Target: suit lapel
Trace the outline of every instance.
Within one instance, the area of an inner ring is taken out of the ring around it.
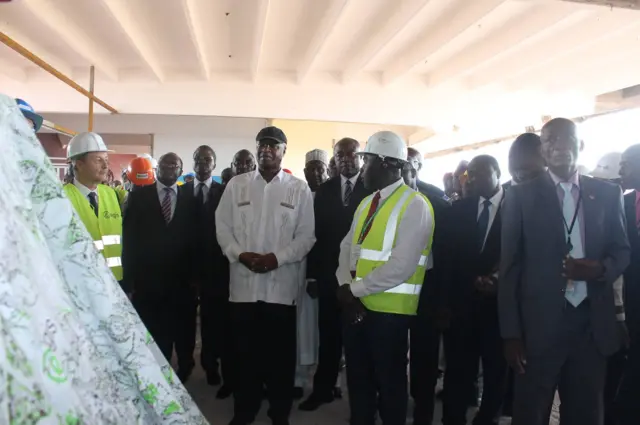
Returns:
[[[558,196],[556,187],[550,175],[546,172],[541,178],[540,182],[537,186],[538,198],[536,202],[541,209],[548,215],[548,221],[544,221],[550,228],[552,236],[556,241],[557,245],[562,247],[562,251],[566,252],[565,248],[566,244],[565,230],[563,220],[563,215]]]
[[[627,230],[628,236],[630,243],[634,250],[637,249],[637,245],[640,240],[638,229],[636,226],[636,209],[635,202],[636,196],[634,191],[629,194],[624,196],[625,213],[626,217],[627,225]]]
[[[580,224],[584,230],[584,234],[585,240],[583,241],[585,249],[585,257],[589,258],[593,258],[596,252],[593,248],[598,246],[599,242],[596,236],[601,235],[602,229],[604,224],[599,220],[601,207],[591,184],[590,179],[579,176],[582,199],[583,217],[584,222]]]

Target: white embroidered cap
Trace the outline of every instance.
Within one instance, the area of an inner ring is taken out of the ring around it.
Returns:
[[[314,149],[314,150],[308,152],[305,157],[305,164],[309,163],[311,161],[315,161],[313,160],[319,161],[328,166],[329,162],[329,158],[328,153],[322,150],[318,149]]]

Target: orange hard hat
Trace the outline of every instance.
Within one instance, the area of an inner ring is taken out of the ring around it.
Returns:
[[[155,182],[155,174],[150,160],[144,157],[136,157],[129,164],[126,174],[131,183],[138,186],[144,186],[152,184]]]

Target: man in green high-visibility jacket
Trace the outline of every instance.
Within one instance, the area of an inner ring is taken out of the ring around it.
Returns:
[[[96,249],[102,253],[115,278],[122,284],[123,277],[121,256],[122,250],[121,240],[122,230],[122,219],[120,202],[115,191],[108,186],[100,183],[105,180],[108,170],[108,150],[101,136],[95,133],[87,132],[74,136],[67,147],[67,157],[71,162],[74,174],[73,184],[65,184],[64,189],[80,218],[93,238]],[[128,293],[127,288],[123,286],[123,290]]]
[[[356,211],[350,231],[342,242],[338,269],[336,275],[339,283],[338,298],[343,308],[345,324],[344,338],[351,417],[351,424],[374,423],[377,409],[384,425],[406,424],[407,402],[407,358],[409,329],[417,310],[418,301],[430,255],[434,224],[433,210],[429,201],[423,195],[403,183],[401,172],[407,158],[407,146],[400,136],[384,130],[370,137],[364,151],[363,181],[366,188],[377,191],[363,200]]]

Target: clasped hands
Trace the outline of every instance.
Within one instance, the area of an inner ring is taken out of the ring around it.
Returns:
[[[604,274],[605,269],[600,261],[587,259],[577,259],[567,256],[563,261],[563,277],[576,281],[587,281],[600,279]]]
[[[492,275],[487,276],[478,276],[474,282],[474,286],[477,291],[483,294],[495,294],[497,291],[497,278]]]
[[[278,268],[278,261],[276,256],[272,253],[265,254],[261,254],[250,252],[245,252],[239,255],[239,259],[240,263],[241,263],[250,270],[255,273],[267,273]]]

